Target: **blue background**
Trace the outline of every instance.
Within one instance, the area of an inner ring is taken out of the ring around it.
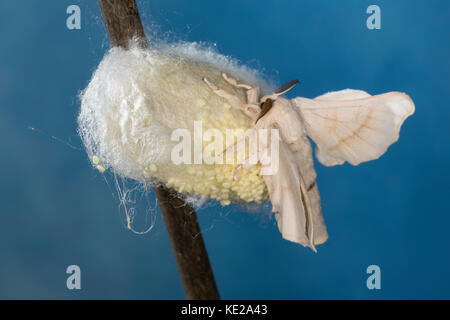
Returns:
[[[373,94],[401,90],[413,97],[417,111],[403,126],[400,139],[381,159],[355,167],[348,165],[329,168],[316,165],[324,213],[330,237],[317,253],[282,239],[273,219],[235,207],[223,210],[218,205],[198,212],[221,297],[229,299],[345,299],[450,298],[449,248],[450,108],[448,91],[450,72],[450,2],[445,0],[415,1],[347,0],[339,1],[245,0],[209,1],[154,0],[138,2],[149,35],[170,39],[216,43],[219,51],[259,69],[279,83],[295,78],[302,81],[289,95],[313,97],[325,92],[347,88],[363,89]],[[155,228],[145,236],[134,235],[123,227],[113,193],[101,175],[91,167],[76,132],[76,118],[79,106],[77,95],[87,84],[93,71],[109,46],[97,1],[30,1],[0,1],[0,218],[0,298],[60,298],[65,299],[92,298],[183,299],[184,295],[162,219],[158,213]],[[82,11],[82,30],[69,31],[66,27],[66,7],[71,4],[79,4]],[[82,291],[66,289],[66,266],[78,264],[82,271]],[[380,265],[382,274],[382,289],[369,291],[366,286],[366,268],[372,264]],[[382,30],[366,29],[366,8],[371,4],[380,5],[382,14]]]

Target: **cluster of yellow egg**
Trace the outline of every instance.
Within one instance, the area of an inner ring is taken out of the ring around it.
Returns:
[[[261,166],[257,164],[249,168],[244,168],[238,163],[235,164],[215,164],[211,165],[203,164],[197,164],[187,165],[184,174],[177,173],[177,175],[168,177],[166,185],[181,193],[185,193],[193,195],[202,196],[212,199],[218,200],[224,207],[234,201],[255,202],[259,203],[268,199],[268,193],[263,178],[260,174]],[[225,102],[223,105],[223,111],[219,113],[211,111],[206,99],[202,98],[198,102],[204,109],[200,116],[202,123],[203,129],[217,129],[226,137],[226,129],[237,129],[243,134],[247,128],[249,123],[247,119],[243,118],[239,111],[232,109],[231,105]],[[143,174],[146,176],[153,176],[157,170],[156,165],[150,165]],[[201,145],[205,148],[205,142]]]
[[[236,173],[237,165],[216,165],[210,169],[200,165],[194,165],[190,168],[187,176],[177,177],[170,177],[167,186],[172,188],[179,192],[203,196],[220,201],[223,206],[229,205],[232,201],[259,202],[267,199],[267,192],[264,183],[259,175],[260,168],[256,166],[249,169],[243,169]]]

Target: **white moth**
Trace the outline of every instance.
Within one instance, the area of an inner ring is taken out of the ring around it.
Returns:
[[[312,149],[307,135],[317,144],[316,156],[323,165],[330,166],[342,164],[346,161],[353,165],[379,158],[389,146],[398,140],[400,128],[405,119],[414,113],[414,104],[407,94],[395,92],[372,96],[364,91],[349,89],[325,94],[313,99],[299,97],[289,100],[280,96],[292,88],[298,81],[291,81],[271,95],[260,97],[260,88],[240,83],[222,73],[223,78],[232,85],[246,90],[247,101],[243,101],[234,95],[204,79],[205,83],[219,96],[226,99],[232,107],[239,109],[254,120],[255,133],[263,128],[268,129],[275,128],[279,129],[279,170],[275,173],[264,177],[280,232],[285,239],[299,243],[316,251],[315,246],[324,243],[328,237],[322,214],[312,155]],[[224,152],[234,152],[240,148],[245,148],[245,141],[241,141]],[[266,143],[265,147],[256,149],[257,154],[266,152],[270,145]]]

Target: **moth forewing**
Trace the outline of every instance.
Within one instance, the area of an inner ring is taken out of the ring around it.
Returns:
[[[280,231],[285,239],[310,247],[315,251],[315,245],[325,242],[328,237],[321,211],[320,198],[316,182],[316,175],[312,155],[312,149],[306,135],[301,117],[288,100],[281,98],[275,100],[271,109],[256,125],[257,130],[261,128],[279,128],[280,133],[279,152],[279,170],[276,174],[264,176],[268,188]]]
[[[278,226],[281,233],[284,239],[302,244],[304,246],[310,247],[315,250],[314,244],[312,240],[314,235],[314,228],[311,210],[304,202],[307,198],[302,190],[302,179],[297,166],[286,144],[281,140],[279,150],[279,157],[280,167],[277,173],[270,175],[265,175],[264,178],[268,187],[269,185],[270,197]]]

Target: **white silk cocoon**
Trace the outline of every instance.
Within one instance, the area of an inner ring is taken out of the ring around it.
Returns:
[[[243,82],[264,88],[269,88],[259,77],[257,72],[238,65],[235,61],[217,53],[213,50],[190,43],[183,44],[159,46],[159,49],[142,49],[134,45],[128,50],[113,48],[107,53],[99,65],[86,89],[81,94],[81,108],[78,119],[79,132],[91,161],[101,171],[112,169],[116,174],[142,182],[153,182],[162,183],[179,191],[194,195],[205,196],[221,201],[225,205],[234,200],[254,201],[259,202],[268,198],[263,180],[259,175],[258,166],[244,171],[236,182],[231,178],[235,165],[209,165],[203,164],[191,165],[183,164],[175,165],[171,160],[171,150],[178,142],[171,141],[171,135],[174,129],[184,128],[193,133],[194,120],[202,120],[204,129],[215,128],[223,131],[227,128],[239,128],[246,129],[251,126],[251,120],[241,111],[224,107],[226,101],[214,94],[201,79],[205,77],[215,84],[237,95],[245,101],[245,91],[231,86],[223,80],[220,73],[225,72]]]

